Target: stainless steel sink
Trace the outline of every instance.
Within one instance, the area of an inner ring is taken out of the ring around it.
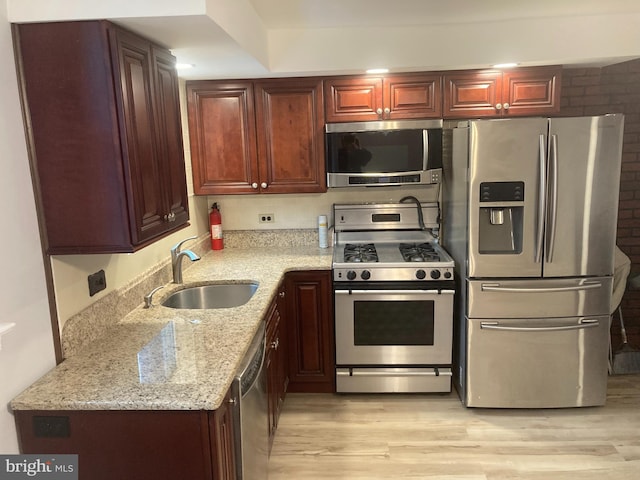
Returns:
[[[240,306],[248,302],[258,288],[258,283],[249,283],[215,284],[191,287],[186,288],[175,292],[162,302],[162,306],[179,309],[211,309],[230,308]]]

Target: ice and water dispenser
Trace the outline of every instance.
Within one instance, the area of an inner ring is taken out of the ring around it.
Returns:
[[[513,182],[484,182],[480,184],[479,214],[478,250],[480,254],[518,254],[522,252],[524,197],[524,182],[517,181]]]

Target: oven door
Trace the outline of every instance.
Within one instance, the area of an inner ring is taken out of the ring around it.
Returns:
[[[452,354],[452,326],[454,290],[443,289],[437,290],[385,290],[365,289],[357,290],[335,289],[335,313],[336,365],[344,366],[450,366]]]

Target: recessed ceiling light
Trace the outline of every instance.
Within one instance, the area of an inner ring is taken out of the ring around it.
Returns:
[[[505,63],[497,64],[493,65],[493,68],[510,68],[518,66],[518,63],[512,62],[510,63]]]
[[[193,68],[195,67],[195,64],[181,63],[176,63],[175,68],[178,70],[183,70]]]
[[[366,73],[369,74],[379,74],[388,73],[390,69],[386,68],[372,68],[374,69],[370,69],[366,70]]]

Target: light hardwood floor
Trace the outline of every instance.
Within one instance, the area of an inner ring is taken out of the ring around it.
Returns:
[[[610,376],[607,406],[575,409],[526,410],[465,409],[456,394],[408,395],[361,395],[287,394],[270,460],[269,480],[376,479],[483,480],[600,480],[605,479],[640,480],[640,375]]]

